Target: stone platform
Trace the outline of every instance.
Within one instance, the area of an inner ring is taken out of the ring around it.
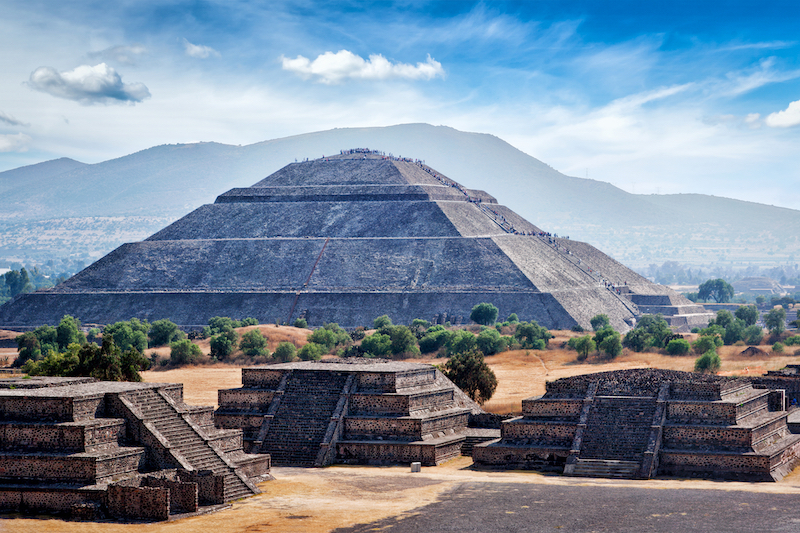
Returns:
[[[242,389],[219,390],[219,408],[214,415],[218,428],[243,428],[244,448],[252,453],[269,453],[275,465],[320,466],[335,463],[369,464],[421,462],[426,465],[435,465],[459,455],[468,433],[467,427],[471,413],[482,413],[481,409],[431,365],[361,359],[353,359],[346,362],[304,362],[242,369]]]
[[[800,435],[792,433],[787,423],[788,412],[784,391],[754,388],[750,380],[653,369],[638,369],[585,375],[548,382],[545,396],[523,400],[523,416],[503,422],[500,441],[475,445],[472,456],[477,464],[503,468],[524,468],[562,472],[569,475],[638,478],[649,478],[659,474],[677,476],[762,481],[780,480],[800,461]]]
[[[216,430],[213,424],[213,408],[188,406],[182,402],[182,384],[100,382],[90,378],[0,378],[0,510],[25,512],[66,514],[78,518],[96,518],[102,514],[125,519],[166,520],[174,513],[191,513],[260,492],[254,483],[269,478],[269,456],[254,456],[243,453],[241,430]]]

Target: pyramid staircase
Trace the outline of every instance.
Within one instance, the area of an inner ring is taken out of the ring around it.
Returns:
[[[191,424],[160,391],[153,389],[145,389],[126,394],[125,398],[138,408],[144,422],[152,424],[152,428],[164,438],[172,454],[183,461],[183,466],[198,471],[210,470],[213,474],[224,476],[224,500],[229,501],[256,494],[260,492],[254,485],[236,472],[234,466],[224,459],[198,431],[196,425]]]
[[[323,443],[331,420],[339,402],[347,381],[345,374],[296,370],[290,374],[276,411],[268,421],[268,431],[261,445],[261,450],[269,453],[273,464],[280,466],[288,465],[299,466],[314,466]]]

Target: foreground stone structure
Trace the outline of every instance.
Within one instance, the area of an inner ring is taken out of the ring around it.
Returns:
[[[654,284],[587,244],[551,235],[509,210],[484,191],[470,190],[420,162],[387,157],[364,149],[327,158],[291,164],[248,188],[232,189],[144,241],[122,246],[55,288],[21,296],[0,308],[0,325],[9,329],[57,323],[64,314],[71,314],[84,323],[109,323],[134,317],[151,320],[166,318],[184,326],[205,325],[212,316],[254,317],[263,323],[288,322],[303,316],[311,326],[334,322],[348,328],[368,324],[377,316],[388,314],[395,323],[409,323],[416,318],[457,324],[467,322],[472,307],[481,302],[494,302],[503,317],[513,312],[522,320],[535,320],[549,329],[588,328],[593,315],[606,313],[617,330],[626,331],[638,314],[662,313],[673,326],[684,329],[705,325],[712,314],[666,287]]]
[[[584,375],[548,382],[545,396],[523,400],[523,416],[502,423],[502,436],[500,441],[476,445],[472,456],[477,464],[505,468],[523,468],[554,471],[579,476],[649,478],[659,474],[679,476],[761,481],[779,480],[791,471],[800,458],[800,435],[792,433],[787,425],[786,399],[783,390],[755,389],[749,380],[654,369],[640,369]]]
[[[219,391],[219,407],[214,415],[218,428],[243,428],[245,449],[251,453],[269,453],[275,465],[320,466],[336,463],[371,464],[420,462],[425,465],[434,465],[460,455],[466,441],[485,440],[480,431],[470,431],[467,426],[471,415],[484,412],[434,367],[429,365],[364,359],[356,359],[339,362],[303,362],[242,369],[243,388]]]
[[[182,385],[173,384],[98,382],[91,378],[0,379],[0,511],[67,514],[75,518],[96,518],[102,514],[124,519],[165,520],[176,514],[196,512],[260,492],[254,483],[269,478],[269,456],[253,456],[242,452],[242,431],[218,430],[213,426],[213,408],[188,406],[182,402]]]

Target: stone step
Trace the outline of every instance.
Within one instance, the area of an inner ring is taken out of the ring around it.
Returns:
[[[629,461],[609,460],[579,459],[575,465],[572,475],[582,477],[599,477],[625,479],[630,479],[635,478],[640,468],[640,462]]]

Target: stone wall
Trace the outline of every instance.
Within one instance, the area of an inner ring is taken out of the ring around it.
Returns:
[[[170,490],[163,487],[150,487],[128,486],[120,484],[115,484],[108,487],[106,502],[106,506],[110,514],[115,517],[142,520],[164,521],[169,519],[170,505]]]

